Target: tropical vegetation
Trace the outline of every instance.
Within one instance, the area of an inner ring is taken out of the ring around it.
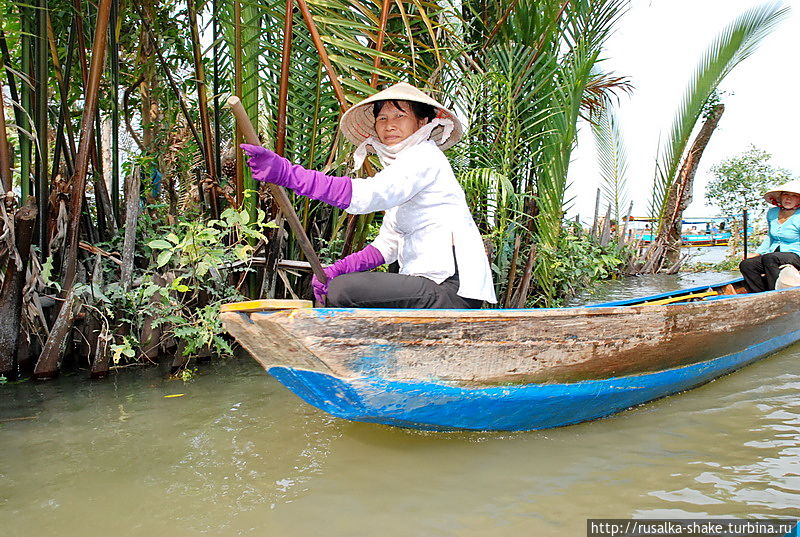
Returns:
[[[739,218],[746,209],[752,218],[760,218],[765,211],[766,206],[763,196],[770,189],[793,179],[787,170],[775,166],[770,162],[772,155],[768,152],[751,145],[749,149],[741,154],[730,157],[711,167],[712,178],[706,186],[705,197],[719,208],[721,215],[732,218]]]
[[[355,102],[401,79],[423,88],[460,113],[468,128],[465,138],[449,154],[489,250],[501,307],[554,306],[581,284],[618,273],[628,252],[616,242],[599,245],[596,236],[565,222],[569,166],[581,118],[616,136],[609,109],[613,96],[631,90],[626,78],[604,71],[602,48],[627,8],[628,0],[493,0],[378,2],[299,0],[98,0],[97,4],[75,0],[0,0],[0,177],[6,197],[1,214],[0,266],[5,267],[0,300],[0,373],[12,377],[30,369],[38,379],[56,375],[65,359],[90,368],[93,376],[104,376],[114,362],[174,355],[173,368],[185,367],[188,356],[231,352],[217,319],[220,303],[250,297],[310,297],[310,279],[296,234],[287,232],[275,199],[251,178],[238,145],[243,140],[224,104],[229,95],[239,96],[263,143],[305,167],[349,175],[351,148],[337,129],[341,113]],[[717,83],[784,12],[772,4],[734,24],[699,72],[659,161],[658,200],[668,199],[690,134]],[[293,206],[316,251],[329,261],[359,248],[373,236],[382,215],[352,217],[323,204],[292,197]],[[606,151],[618,161],[604,173],[618,192],[625,184],[619,144],[611,143]],[[365,176],[379,169],[375,159],[365,165]],[[614,214],[619,218],[623,198],[616,197]]]

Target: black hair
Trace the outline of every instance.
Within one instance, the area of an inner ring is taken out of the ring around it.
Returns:
[[[401,101],[410,105],[410,108],[418,120],[425,119],[429,122],[437,117],[437,111],[435,107],[425,103],[395,99],[388,100],[380,100],[373,103],[373,115],[376,119],[385,104],[390,103],[399,110],[402,110],[400,104]]]

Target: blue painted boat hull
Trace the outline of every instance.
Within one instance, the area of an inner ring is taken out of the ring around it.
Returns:
[[[323,373],[286,367],[271,367],[268,372],[308,403],[342,419],[426,430],[451,430],[456,429],[514,431],[552,428],[600,418],[649,401],[687,390],[745,366],[799,340],[799,330],[749,347],[740,352],[694,365],[647,374],[565,384],[541,384],[484,388],[466,388],[434,382],[411,382],[389,381],[374,376],[347,380]]]
[[[572,308],[501,310],[403,310],[315,308],[222,313],[223,324],[264,368],[306,402],[343,419],[431,430],[530,430],[562,426],[595,419],[697,386],[739,368],[800,340],[800,288],[744,295],[741,280],[646,297]]]

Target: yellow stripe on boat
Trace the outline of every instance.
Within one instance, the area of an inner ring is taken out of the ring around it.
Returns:
[[[263,299],[259,300],[255,300],[231,303],[221,305],[221,312],[250,312],[291,309],[312,308],[313,306],[312,302],[308,300],[280,299]]]
[[[647,305],[662,305],[674,303],[687,301],[693,299],[699,299],[711,296],[715,296],[719,294],[718,292],[713,290],[704,292],[670,297],[659,300],[646,302],[642,304]]]

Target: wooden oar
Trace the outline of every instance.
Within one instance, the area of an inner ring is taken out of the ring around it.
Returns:
[[[296,237],[302,251],[311,266],[312,271],[320,282],[327,283],[327,277],[323,271],[318,257],[299,220],[283,187],[271,183],[267,183],[269,190],[289,224]],[[235,117],[238,128],[248,144],[261,146],[260,140],[238,97],[232,96],[226,101]]]

